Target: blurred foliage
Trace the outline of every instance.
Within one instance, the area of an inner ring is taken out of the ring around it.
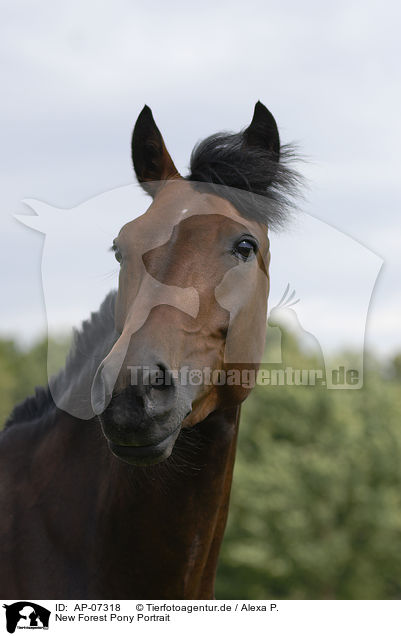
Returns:
[[[229,519],[221,554],[216,587],[216,597],[230,599],[397,599],[401,594],[401,354],[383,364],[368,358],[364,387],[359,390],[328,390],[323,387],[257,386],[243,407]],[[2,423],[17,402],[33,392],[33,386],[46,383],[47,344],[44,340],[25,352],[10,341],[0,341],[0,414]],[[291,363],[294,368],[312,368],[314,359],[305,360],[293,342],[291,348]]]
[[[365,363],[364,386],[361,390],[328,390],[323,387],[257,386],[243,407],[229,518],[220,559],[216,589],[216,598],[273,599],[398,599],[401,595],[401,395],[400,355],[384,365],[368,357]]]
[[[0,340],[0,429],[1,429],[14,406],[28,396],[33,394],[36,386],[46,386],[48,381],[47,364],[48,340],[46,338],[41,340],[28,349],[19,346],[10,340]],[[51,340],[51,357],[50,362],[52,366],[51,372],[63,366],[69,340],[65,337]]]
[[[46,366],[47,350],[47,344],[44,340],[32,347],[29,351],[25,351],[9,340],[0,340],[0,427],[1,427],[15,405],[25,397],[32,394],[35,386],[46,384],[47,380]]]

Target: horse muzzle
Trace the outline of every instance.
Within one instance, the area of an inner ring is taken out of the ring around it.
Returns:
[[[182,423],[191,410],[191,402],[181,389],[166,365],[159,362],[140,367],[132,367],[135,371],[131,376],[131,383],[124,388],[115,387],[108,399],[109,386],[105,369],[99,368],[92,387],[92,403],[97,409],[103,432],[114,455],[125,462],[136,465],[146,465],[161,462],[169,457],[180,432]],[[104,411],[99,409],[106,404]]]

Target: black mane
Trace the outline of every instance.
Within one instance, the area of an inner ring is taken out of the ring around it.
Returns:
[[[298,158],[293,146],[287,145],[281,146],[279,157],[269,149],[249,145],[244,142],[244,132],[239,133],[218,133],[210,136],[196,145],[191,154],[190,167],[191,172],[186,178],[191,181],[210,184],[210,190],[232,202],[242,215],[265,224],[274,229],[282,227],[286,221],[293,206],[293,199],[297,196],[302,180],[298,172],[287,165]]]
[[[116,291],[112,291],[106,297],[97,312],[93,312],[88,320],[84,321],[80,330],[75,331],[72,345],[68,354],[65,366],[55,377],[51,378],[48,387],[37,387],[34,394],[15,406],[5,424],[5,429],[15,424],[35,420],[56,409],[54,395],[58,405],[63,393],[76,390],[78,398],[80,389],[92,374],[98,363],[98,359],[104,357],[116,336],[114,332],[114,308],[116,296]]]
[[[15,424],[35,420],[41,417],[45,414],[52,411],[55,406],[49,387],[36,387],[34,396],[30,396],[20,403],[16,405],[5,423],[4,430]]]

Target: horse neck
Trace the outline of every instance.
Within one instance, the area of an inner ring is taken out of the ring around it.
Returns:
[[[163,464],[145,469],[133,469],[110,457],[108,466],[109,470],[104,472],[98,502],[99,518],[98,529],[98,549],[95,557],[109,594],[123,599],[123,591],[130,590],[130,598],[213,598],[214,582],[219,551],[226,523],[234,463],[240,408],[235,408],[213,413],[191,431],[183,432],[170,459]],[[110,581],[117,582],[111,588]]]

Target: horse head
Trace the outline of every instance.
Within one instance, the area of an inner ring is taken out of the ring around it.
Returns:
[[[180,175],[171,158],[149,108],[144,108],[135,125],[132,141],[132,156],[137,179],[153,201],[145,213],[122,227],[111,247],[120,266],[119,284],[115,307],[115,327],[119,338],[98,367],[92,386],[91,401],[113,454],[131,464],[149,464],[161,462],[170,455],[181,429],[195,426],[212,412],[239,404],[247,397],[251,388],[240,381],[226,382],[229,373],[258,367],[264,349],[269,278],[269,242],[267,234],[268,218],[252,210],[261,191],[266,191],[274,180],[280,156],[280,144],[276,123],[268,110],[258,102],[250,126],[238,135],[214,136],[204,141],[194,152],[191,159],[191,175],[185,178]],[[247,166],[247,160],[256,165],[262,175],[255,187],[249,186],[248,174],[255,173],[254,166]],[[234,175],[235,188],[231,188],[230,175]]]

